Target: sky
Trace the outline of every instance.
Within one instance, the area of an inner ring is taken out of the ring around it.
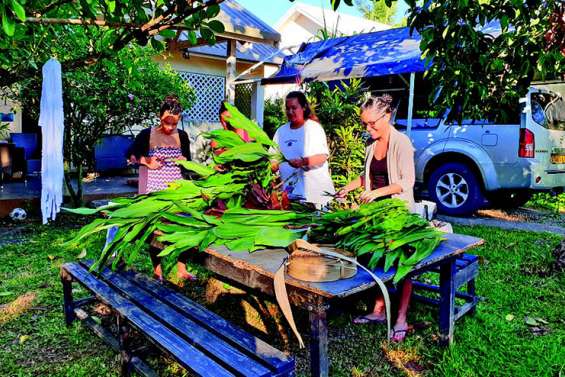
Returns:
[[[274,26],[276,23],[295,2],[304,3],[316,6],[321,6],[330,9],[330,0],[296,0],[292,2],[289,0],[235,0],[248,10],[260,18],[269,25]],[[361,17],[360,13],[356,7],[347,6],[343,1],[338,8],[338,12]],[[398,11],[403,14],[407,7],[403,1],[399,1]],[[399,18],[401,15],[397,15]]]

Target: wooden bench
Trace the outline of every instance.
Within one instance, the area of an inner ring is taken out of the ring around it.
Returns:
[[[156,375],[143,360],[143,352],[133,349],[129,330],[133,328],[143,335],[161,350],[173,357],[179,364],[196,375],[205,376],[294,376],[295,363],[294,359],[277,350],[261,340],[249,334],[181,294],[142,274],[127,271],[113,272],[107,269],[98,274],[89,272],[90,263],[65,263],[61,269],[61,278],[63,286],[65,320],[68,325],[78,318],[106,341],[113,348],[119,351],[122,357],[122,374],[129,374],[133,369],[145,376]],[[107,329],[96,323],[80,306],[99,300],[113,309],[117,317],[119,334],[117,338]],[[77,282],[93,294],[93,297],[74,301],[72,294],[72,282]]]
[[[475,312],[476,306],[480,299],[476,294],[475,279],[478,275],[479,269],[478,257],[470,254],[460,254],[455,260],[455,275],[454,280],[455,298],[464,300],[464,304],[460,305],[455,304],[454,316],[454,320],[457,320],[467,313],[472,314]],[[431,292],[438,295],[440,294],[440,286],[428,284],[415,280],[413,283],[415,291],[422,291]],[[439,307],[440,299],[421,295],[414,293],[413,299],[424,303]],[[428,271],[439,273],[440,271],[438,267],[434,267]],[[459,290],[462,286],[465,290]]]

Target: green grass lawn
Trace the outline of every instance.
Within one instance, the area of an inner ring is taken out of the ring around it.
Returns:
[[[485,245],[474,250],[481,258],[481,270],[477,283],[477,291],[486,299],[479,304],[477,314],[458,321],[455,331],[455,342],[451,348],[440,348],[437,343],[436,310],[416,303],[411,310],[409,321],[430,324],[427,328],[411,333],[403,345],[387,345],[384,341],[384,326],[351,326],[351,318],[361,310],[361,304],[354,310],[341,310],[330,319],[331,376],[559,376],[565,374],[565,279],[563,274],[551,273],[551,251],[559,241],[559,237],[549,234],[517,232],[480,227],[456,227],[457,232],[485,238]],[[61,244],[77,230],[69,226],[45,226],[30,224],[33,228],[24,244],[0,246],[0,376],[113,376],[119,373],[118,357],[96,337],[77,323],[68,329],[64,324],[62,313],[62,296],[58,273],[62,262],[74,260],[81,250],[63,250]],[[275,345],[296,355],[299,375],[308,376],[307,351],[298,350],[292,336],[285,344],[284,337],[259,328],[253,332]],[[212,307],[228,319],[242,325],[252,317],[241,303],[241,295],[217,301]],[[181,376],[184,372],[164,357],[152,361],[163,375]],[[199,283],[186,289],[187,294],[197,299],[202,299],[206,279],[203,275]],[[299,325],[305,334],[307,326],[304,315],[298,315]],[[527,318],[540,318],[537,328],[526,323]],[[253,301],[248,295],[242,298],[249,304]],[[140,261],[142,268],[147,268],[146,261]]]

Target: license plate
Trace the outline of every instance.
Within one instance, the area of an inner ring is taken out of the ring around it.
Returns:
[[[552,154],[551,157],[551,162],[554,164],[565,164],[565,154]]]

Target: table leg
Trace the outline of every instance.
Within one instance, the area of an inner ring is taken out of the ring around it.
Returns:
[[[68,272],[61,268],[60,276],[63,288],[63,294],[64,312],[66,325],[70,326],[75,318],[74,308],[75,308],[72,291],[72,278]]]
[[[450,345],[453,341],[455,305],[455,273],[456,271],[455,258],[451,258],[440,265],[440,292],[439,315],[440,343],[443,345]]]
[[[323,307],[312,308],[309,310],[310,328],[311,333],[310,346],[311,370],[311,377],[325,377],[329,376],[328,342],[327,313],[327,307]]]
[[[476,312],[476,308],[477,302],[476,291],[475,280],[473,277],[467,284],[467,293],[473,297],[475,301],[475,305],[469,310],[469,314],[473,316]]]

